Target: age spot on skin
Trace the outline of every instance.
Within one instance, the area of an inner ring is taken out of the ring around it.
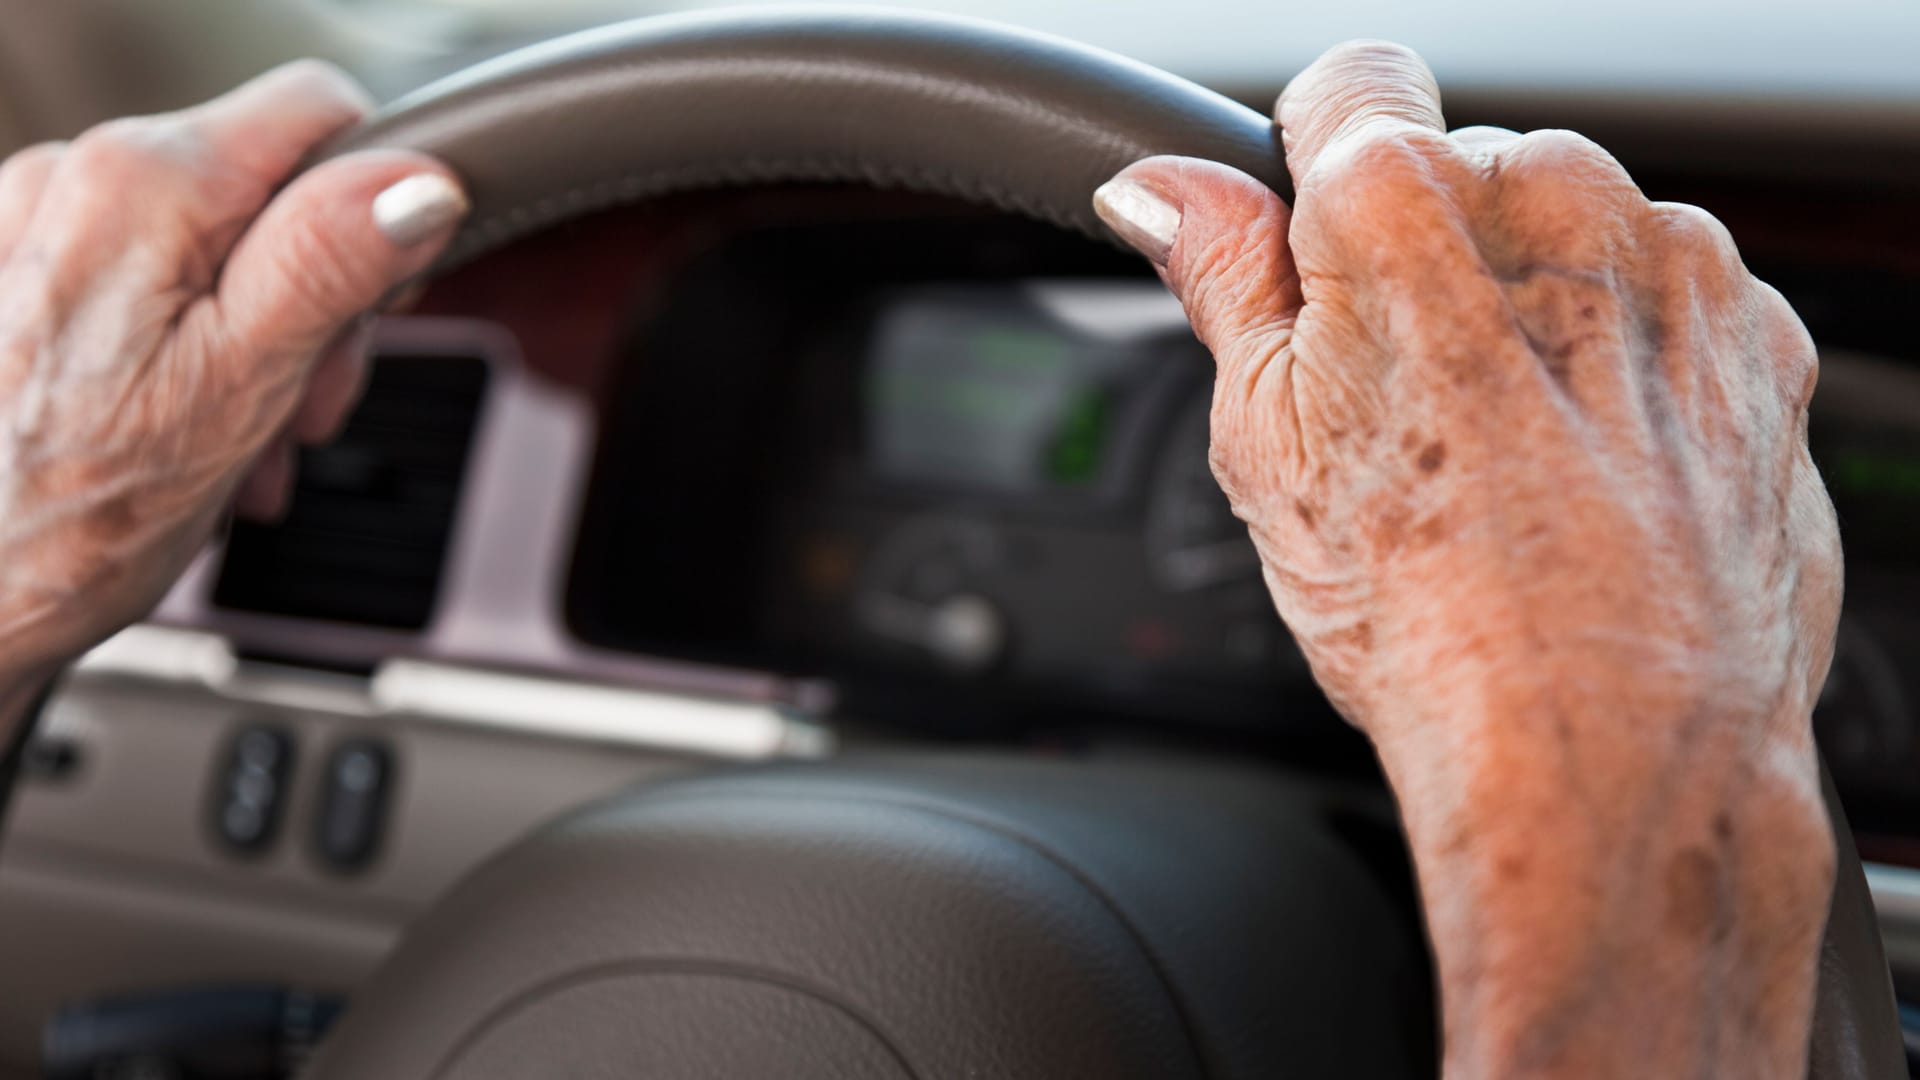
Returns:
[[[1327,633],[1324,638],[1325,644],[1335,647],[1350,647],[1362,653],[1370,652],[1373,642],[1371,623],[1363,620],[1344,628]]]
[[[1315,514],[1312,508],[1303,500],[1296,499],[1294,503],[1295,512],[1304,524],[1312,526],[1315,520]]]
[[[130,496],[123,494],[111,498],[100,504],[95,511],[95,521],[102,526],[117,532],[132,528],[138,519]]]
[[[1391,552],[1397,549],[1404,543],[1409,514],[1405,507],[1395,507],[1381,512],[1374,530],[1374,538],[1381,552]]]
[[[1572,341],[1566,341],[1550,349],[1540,350],[1537,354],[1547,372],[1563,390],[1572,395],[1571,378],[1571,358],[1577,345]]]
[[[1417,465],[1423,472],[1432,473],[1439,469],[1445,461],[1446,451],[1444,442],[1437,441],[1428,445],[1420,454],[1417,460]]]

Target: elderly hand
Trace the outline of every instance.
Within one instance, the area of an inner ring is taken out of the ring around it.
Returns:
[[[465,212],[465,200],[444,167],[414,154],[370,153],[338,159],[287,182],[316,145],[361,119],[369,105],[363,92],[338,70],[310,61],[281,68],[210,104],[179,114],[110,122],[66,144],[23,151],[0,168],[0,724],[34,678],[150,609],[202,544],[225,506],[237,497],[242,510],[273,513],[286,496],[293,441],[327,438],[341,422],[360,384],[363,343],[353,324],[390,289],[428,266]]]
[[[1697,208],[1649,202],[1607,153],[1570,132],[1444,131],[1433,77],[1411,52],[1364,42],[1331,51],[1287,88],[1277,110],[1298,195],[1293,209],[1246,175],[1198,160],[1152,159],[1125,170],[1096,200],[1107,221],[1155,261],[1218,362],[1212,457],[1217,476],[1254,535],[1273,597],[1333,701],[1376,745],[1406,819],[1440,969],[1449,1076],[1802,1076],[1833,857],[1808,718],[1830,660],[1842,585],[1835,517],[1804,442],[1817,359],[1807,334],[1782,297],[1747,274],[1725,229]]]

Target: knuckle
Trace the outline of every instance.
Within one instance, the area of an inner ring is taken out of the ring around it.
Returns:
[[[290,94],[307,100],[336,103],[341,107],[355,113],[366,111],[370,104],[367,94],[356,79],[335,63],[317,58],[309,57],[292,61],[278,68],[274,76]]]
[[[1438,186],[1438,164],[1453,156],[1454,148],[1443,134],[1390,118],[1372,117],[1363,119],[1340,138],[1316,164],[1314,172],[1328,180],[1366,190],[1403,192]]]
[[[144,119],[121,119],[107,122],[88,131],[75,140],[65,155],[65,161],[80,183],[98,184],[116,192],[124,191],[125,186],[151,180],[155,171],[170,167],[172,163],[167,144],[171,137],[163,122]]]
[[[1515,152],[1547,165],[1563,168],[1589,168],[1597,167],[1625,172],[1610,152],[1584,135],[1565,129],[1541,129],[1528,132],[1519,137]]]
[[[121,118],[102,123],[84,132],[74,143],[73,156],[84,163],[98,160],[115,161],[130,157],[144,157],[148,152],[152,139],[147,130],[150,121],[136,118]]]
[[[1483,159],[1499,159],[1522,139],[1521,134],[1509,128],[1486,125],[1471,125],[1453,129],[1447,136],[1455,145],[1470,154]]]
[[[1277,114],[1284,128],[1312,127],[1315,117],[1341,117],[1361,113],[1395,114],[1438,127],[1440,120],[1437,108],[1439,92],[1430,70],[1417,53],[1399,44],[1378,40],[1359,40],[1343,43],[1328,50],[1286,88],[1278,102]]]
[[[1521,134],[1513,129],[1494,125],[1475,124],[1458,127],[1448,132],[1449,137],[1456,140],[1462,139],[1515,140],[1522,138]]]
[[[1336,45],[1323,54],[1314,65],[1318,79],[1308,79],[1311,85],[1323,91],[1339,94],[1358,88],[1374,92],[1397,89],[1420,92],[1429,99],[1437,95],[1437,88],[1424,60],[1412,49],[1396,42],[1380,39],[1355,39]]]
[[[1522,134],[1502,155],[1502,176],[1539,188],[1550,187],[1596,201],[1621,213],[1639,200],[1639,188],[1627,171],[1607,150],[1581,134],[1563,129],[1543,129]]]
[[[1714,216],[1698,206],[1674,202],[1654,202],[1649,204],[1649,219],[1657,236],[1664,241],[1676,245],[1690,254],[1739,263],[1737,247],[1729,230]]]
[[[1454,258],[1450,237],[1466,213],[1459,184],[1470,174],[1466,160],[1440,132],[1421,132],[1383,126],[1324,154],[1301,186],[1300,200],[1314,200],[1325,209],[1315,212],[1326,224],[1319,234],[1295,233],[1296,258],[1302,246],[1325,245],[1322,259],[1353,268],[1405,266],[1416,251],[1432,257]]]
[[[50,170],[64,155],[68,144],[61,141],[39,143],[20,150],[0,165],[0,176],[37,174]]]
[[[344,85],[352,85],[352,80],[342,68],[332,62],[313,57],[305,57],[288,62],[279,69],[279,76],[290,85],[302,88],[310,87],[321,90],[332,90]]]
[[[1817,347],[1810,333],[1787,299],[1768,283],[1752,279],[1752,289],[1761,310],[1765,338],[1773,352],[1788,403],[1797,411],[1803,413],[1810,404],[1818,381],[1820,365]]]

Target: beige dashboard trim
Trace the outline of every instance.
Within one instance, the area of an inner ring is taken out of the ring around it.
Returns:
[[[508,729],[520,733],[612,742],[733,759],[825,756],[833,745],[826,729],[792,718],[769,706],[484,671],[418,661],[396,660],[384,664],[371,681],[371,696],[379,711]]]
[[[820,757],[832,752],[833,738],[825,728],[768,703],[679,694],[481,669],[414,659],[393,659],[380,664],[370,680],[321,674],[240,660],[228,640],[213,633],[139,624],[109,639],[78,662],[73,678],[125,678],[201,688],[230,702],[322,711],[353,717],[412,717],[444,724],[474,726],[521,735],[584,741],[724,760]]]
[[[369,679],[247,661],[218,635],[138,626],[92,654],[63,681],[42,719],[43,734],[70,747],[70,768],[22,778],[0,855],[0,985],[0,1074],[33,1064],[43,1023],[61,1005],[105,997],[247,981],[337,993],[357,986],[408,922],[476,866],[533,830],[584,803],[761,747],[740,737],[783,729],[721,709],[692,715],[735,741],[679,738],[685,750],[659,746],[673,731],[606,722],[590,738],[462,720],[442,690],[384,701],[375,696]],[[315,846],[334,748],[368,738],[385,744],[394,761],[384,824],[371,862],[350,870],[328,863]],[[257,725],[283,731],[292,746],[276,836],[261,850],[237,853],[221,841],[212,821],[228,749],[239,732]],[[647,705],[616,693],[602,705],[638,713]]]

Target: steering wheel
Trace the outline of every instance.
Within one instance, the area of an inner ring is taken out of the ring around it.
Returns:
[[[985,758],[881,760],[705,776],[600,805],[519,845],[430,911],[364,992],[311,1073],[315,1078],[570,1075],[613,1061],[649,1077],[1260,1077],[1276,1075],[1412,1075],[1432,1054],[1381,1047],[1431,1030],[1431,1005],[1423,979],[1419,956],[1387,944],[1379,877],[1317,828],[1339,808],[1240,770],[1164,766],[1094,769]],[[475,209],[441,268],[558,221],[677,190],[790,181],[847,181],[957,196],[1111,240],[1089,206],[1094,187],[1142,156],[1177,153],[1223,161],[1288,194],[1288,176],[1272,124],[1258,113],[1170,74],[1077,44],[982,22],[871,9],[780,9],[655,17],[566,37],[481,64],[402,99],[331,149],[406,148],[440,157],[465,178]],[[1905,1076],[1887,969],[1858,857],[1829,786],[1841,864],[1821,962],[1811,1075],[1825,1080]]]

